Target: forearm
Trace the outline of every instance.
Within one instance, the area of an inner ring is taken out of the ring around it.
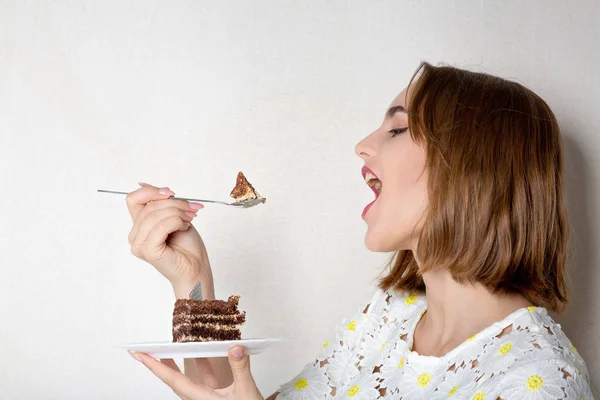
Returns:
[[[220,357],[218,358],[213,358],[209,359],[212,367],[214,369],[221,388],[230,386],[233,382],[233,377],[230,365],[227,357]]]
[[[203,299],[208,300],[215,300],[215,292],[213,279],[211,271],[201,273],[197,276],[186,280],[182,282],[172,283],[173,289],[176,299],[188,299],[190,293],[194,288],[198,281],[202,282],[201,283],[202,295]]]
[[[177,299],[189,298],[189,294],[199,280],[201,284],[203,299],[212,300],[216,299],[212,274],[209,273],[192,280],[172,286]],[[230,366],[227,357],[209,358],[211,365],[214,370],[219,383],[220,388],[227,387],[233,383],[233,378]],[[184,359],[185,374],[193,380],[197,382],[202,382],[201,373],[198,369],[196,364],[193,359]]]
[[[230,386],[233,382],[233,378],[230,365],[227,357],[221,357],[217,358],[210,358],[209,361],[214,371],[219,384],[218,388],[224,388]],[[185,374],[195,382],[199,383],[203,383],[202,372],[198,370],[197,364],[194,361],[194,359],[184,359],[184,368]]]

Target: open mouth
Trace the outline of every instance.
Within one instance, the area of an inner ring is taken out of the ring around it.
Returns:
[[[382,191],[382,182],[369,168],[365,166],[362,170],[362,174],[364,179],[367,184],[375,194],[375,199],[364,208],[362,215],[363,220],[366,215],[375,202],[376,202]]]
[[[376,196],[377,197],[381,194],[382,188],[382,182],[375,175],[370,172],[366,172],[364,179],[368,186],[372,189]]]

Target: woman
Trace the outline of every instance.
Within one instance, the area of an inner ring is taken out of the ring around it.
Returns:
[[[377,289],[354,314],[339,325],[335,336],[325,343],[318,357],[268,399],[382,398],[401,399],[533,399],[592,398],[585,362],[547,311],[562,312],[567,302],[565,275],[569,228],[563,195],[562,156],[559,127],[550,108],[541,98],[521,85],[488,75],[422,63],[406,88],[391,104],[380,127],[356,145],[356,154],[364,160],[363,176],[374,177],[376,200],[362,215],[368,226],[365,242],[370,251],[394,252],[388,273],[382,278]],[[177,297],[186,297],[198,279],[203,283],[203,293],[214,298],[211,269],[202,240],[190,223],[200,205],[168,199],[172,192],[145,184],[127,197],[134,224],[129,240],[134,254],[152,264],[171,281]],[[222,359],[186,361],[186,376],[179,372],[172,360],[157,361],[145,354],[132,354],[184,399],[263,399],[251,375],[248,357],[239,346],[229,351],[229,369]]]

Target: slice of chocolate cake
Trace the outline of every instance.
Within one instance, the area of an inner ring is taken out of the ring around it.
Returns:
[[[247,180],[243,173],[239,171],[237,178],[236,185],[230,194],[230,196],[239,202],[247,200],[256,199],[263,199],[263,197],[259,195],[251,184]]]
[[[241,340],[241,332],[239,328],[245,321],[246,311],[240,312],[238,309],[239,296],[229,296],[228,301],[216,300],[204,300],[182,299],[176,300],[173,316],[173,342],[195,342],[237,340]]]

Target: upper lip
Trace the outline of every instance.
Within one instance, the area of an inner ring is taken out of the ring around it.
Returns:
[[[363,178],[366,182],[366,175],[368,174],[372,175],[381,182],[381,181],[377,175],[369,167],[365,166],[361,170]],[[379,194],[380,196],[381,191],[381,187],[378,189],[374,186],[368,185],[378,198]]]
[[[378,175],[372,171],[369,167],[365,166],[363,166],[362,171],[361,169],[363,179],[365,179],[367,172],[371,173],[373,175],[379,179]]]

